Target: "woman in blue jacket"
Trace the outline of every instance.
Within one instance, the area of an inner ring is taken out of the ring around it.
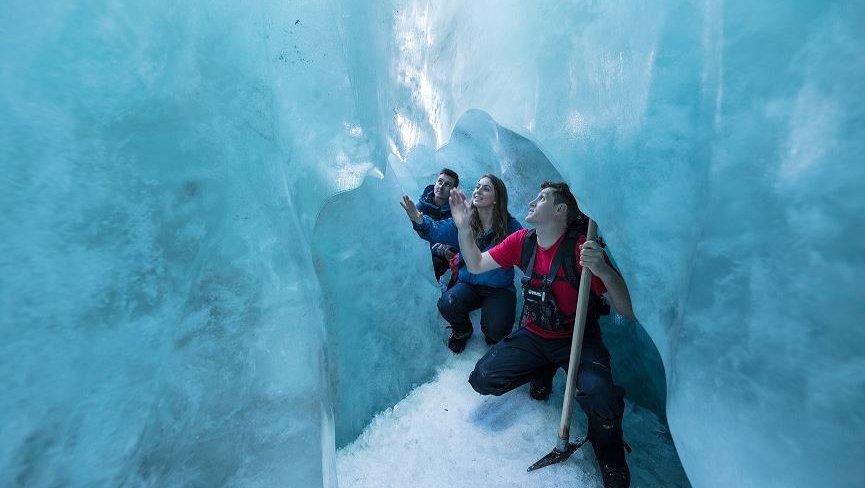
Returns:
[[[477,275],[470,273],[457,255],[458,274],[456,283],[444,292],[438,302],[438,308],[443,317],[450,323],[451,333],[447,346],[455,353],[461,353],[473,332],[473,327],[469,317],[471,311],[481,308],[481,329],[488,344],[494,344],[511,332],[515,317],[516,296],[513,284],[513,270],[501,268]],[[472,210],[471,223],[477,237],[476,244],[482,252],[497,244],[510,234],[522,228],[518,221],[511,216],[507,208],[508,198],[506,186],[498,177],[488,174],[480,178],[472,194]],[[419,236],[432,243],[440,243],[459,249],[459,244],[457,227],[450,218],[437,221],[419,212],[411,199],[405,194],[401,203]]]

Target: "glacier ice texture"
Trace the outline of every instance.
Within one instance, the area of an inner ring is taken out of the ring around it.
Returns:
[[[502,170],[511,189],[514,214],[547,174],[562,174],[600,226],[632,293],[636,313],[663,361],[667,419],[685,470],[694,487],[860,486],[865,477],[865,415],[865,353],[862,238],[865,221],[865,97],[862,93],[865,4],[851,0],[768,3],[717,0],[478,2],[399,0],[371,3],[335,1],[179,4],[10,0],[0,12],[0,357],[0,486],[337,486],[333,454],[373,413],[428,378],[443,356],[425,257],[396,205],[400,193],[415,194],[449,157],[463,156],[467,182],[487,170]],[[531,141],[552,163],[535,171],[527,161],[510,161],[492,136],[490,150],[463,151],[455,139],[499,132],[502,127]]]

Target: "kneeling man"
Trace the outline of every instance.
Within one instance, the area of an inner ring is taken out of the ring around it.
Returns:
[[[630,479],[622,433],[623,390],[614,384],[610,368],[610,356],[602,340],[598,320],[604,306],[602,295],[624,317],[635,319],[627,286],[622,278],[609,262],[598,243],[586,240],[587,217],[582,214],[567,184],[545,182],[537,197],[530,203],[526,221],[534,226],[533,230],[524,229],[511,234],[499,244],[483,253],[475,245],[469,218],[469,208],[464,195],[458,190],[451,191],[450,204],[453,221],[457,225],[463,258],[470,272],[478,274],[499,268],[521,267],[526,275],[523,288],[528,312],[521,327],[494,346],[479,360],[469,379],[470,385],[481,394],[501,395],[528,382],[532,382],[531,393],[535,399],[545,399],[549,394],[552,378],[558,367],[568,368],[581,268],[585,266],[592,271],[591,292],[577,380],[577,400],[588,417],[588,435],[600,467],[605,487],[628,487]],[[567,267],[575,264],[577,281],[568,279]]]

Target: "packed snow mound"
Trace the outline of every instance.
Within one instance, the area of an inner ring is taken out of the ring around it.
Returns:
[[[500,397],[480,396],[468,385],[467,378],[475,363],[487,349],[482,339],[474,338],[462,354],[448,359],[436,374],[434,380],[415,389],[404,400],[377,416],[356,440],[338,452],[337,469],[341,487],[349,488],[418,486],[426,488],[571,486],[594,487],[601,485],[601,478],[590,444],[585,444],[566,461],[531,472],[526,469],[556,446],[566,376],[561,372],[554,383],[554,393],[547,401],[539,402],[530,398],[527,385]],[[627,403],[623,427],[626,439],[634,451],[628,457],[633,486],[685,488],[690,486],[678,460],[669,433],[651,412]],[[585,415],[577,406],[572,417],[571,439],[576,442],[585,436]]]

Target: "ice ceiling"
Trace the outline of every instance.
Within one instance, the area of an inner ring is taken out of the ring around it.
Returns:
[[[741,1],[505,1],[275,2],[67,2],[10,0],[0,15],[0,209],[0,367],[0,485],[11,486],[334,486],[335,405],[357,398],[357,416],[341,422],[359,429],[374,402],[395,402],[444,358],[433,301],[428,301],[425,250],[416,244],[396,202],[400,193],[416,193],[450,154],[471,174],[500,170],[514,191],[512,210],[550,171],[562,174],[600,225],[632,292],[636,314],[664,361],[668,421],[685,470],[693,486],[857,486],[864,478],[865,329],[861,328],[865,184],[864,4],[852,1],[800,1],[769,4]],[[501,140],[505,130],[534,142],[552,166],[535,167]],[[462,137],[485,140],[475,152],[449,153],[441,148]]]

